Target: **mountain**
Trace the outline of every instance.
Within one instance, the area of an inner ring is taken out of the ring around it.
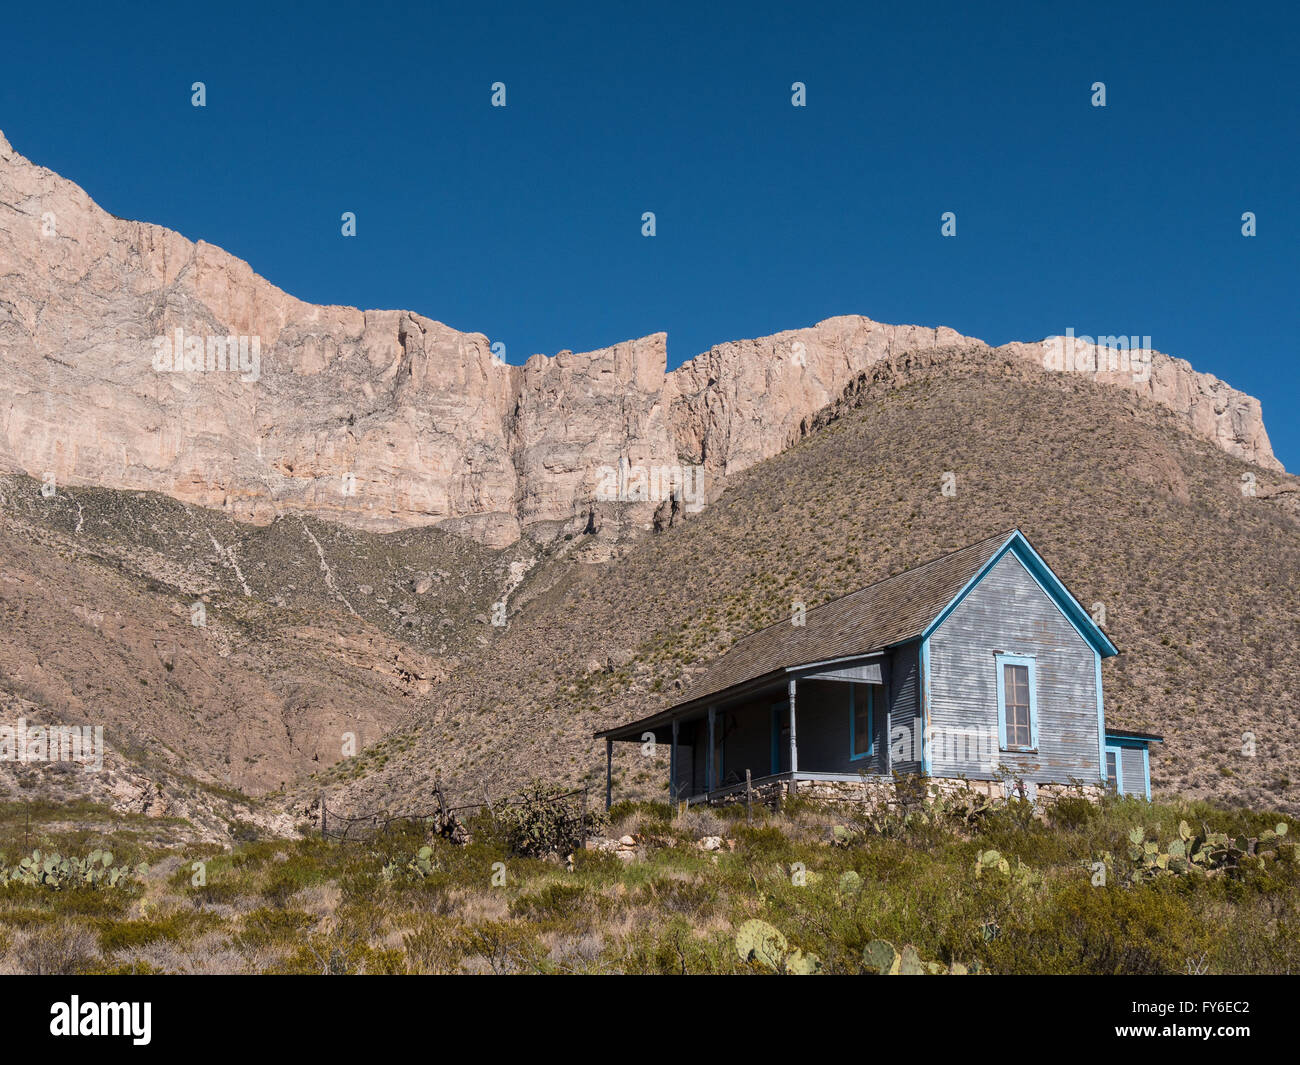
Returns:
[[[289,296],[220,249],[157,226],[115,218],[95,205],[81,188],[20,156],[0,134],[0,388],[0,467],[67,485],[154,491],[256,524],[298,513],[377,532],[436,525],[495,547],[589,530],[609,532],[674,520],[661,498],[605,499],[611,470],[689,471],[689,493],[702,504],[719,497],[728,479],[791,445],[808,422],[862,372],[899,353],[964,347],[976,342],[949,329],[883,325],[852,315],[764,338],[721,344],[668,373],[663,333],[583,354],[534,355],[521,367],[495,360],[488,336],[458,331],[412,312],[312,306]],[[1047,341],[996,348],[992,359],[1041,365],[1059,351],[1083,374],[1174,410],[1188,430],[1265,469],[1277,470],[1257,401],[1176,359],[1148,350],[1142,372],[1111,368],[1105,352],[1081,342]]]
[[[1156,790],[1300,810],[1300,745],[1292,739],[1300,662],[1300,483],[1273,458],[1257,400],[1158,352],[1111,369],[1108,352],[1077,341],[987,346],[953,332],[844,317],[766,338],[723,344],[668,373],[662,334],[586,354],[497,364],[488,341],[407,312],[312,307],[279,291],[221,249],[103,213],[77,186],[26,161],[0,140],[0,718],[103,724],[108,771],[82,775],[42,766],[0,770],[0,792],[88,800],[184,820],[207,836],[246,818],[283,832],[304,820],[321,790],[341,809],[424,808],[440,775],[454,796],[504,795],[532,777],[578,782],[604,772],[593,730],[661,708],[701,667],[746,632],[818,603],[1009,526],[1020,526],[1085,604],[1101,603],[1121,656],[1105,664],[1109,722],[1166,733],[1151,766]],[[160,353],[179,328],[183,337],[245,337],[245,371],[171,372]],[[700,469],[699,495],[679,504],[619,491],[641,471]],[[663,769],[626,750],[618,757],[619,794],[660,795]]]

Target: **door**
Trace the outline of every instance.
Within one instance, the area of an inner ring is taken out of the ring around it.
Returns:
[[[1105,745],[1105,778],[1107,790],[1115,794],[1123,794],[1123,784],[1121,752],[1119,746]]]

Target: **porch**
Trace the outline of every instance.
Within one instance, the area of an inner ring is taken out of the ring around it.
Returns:
[[[852,660],[817,664],[763,678],[598,734],[606,743],[606,807],[612,803],[614,742],[638,743],[648,755],[668,746],[669,802],[726,801],[744,797],[747,787],[761,793],[777,789],[796,794],[802,781],[860,782],[865,775],[888,779],[893,769],[890,753],[891,716],[885,656],[874,655]]]

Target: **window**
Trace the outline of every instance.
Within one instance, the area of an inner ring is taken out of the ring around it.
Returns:
[[[1000,747],[1004,750],[1037,750],[1035,660],[1029,656],[998,653],[995,657],[997,672],[998,721]]]
[[[1113,749],[1106,749],[1106,786],[1107,790],[1113,793],[1117,793],[1119,789],[1118,774],[1118,752]]]
[[[874,708],[874,687],[870,685],[849,684],[849,705],[851,752],[851,759],[858,759],[871,756],[874,748],[873,712]]]
[[[1031,746],[1028,666],[1003,664],[1006,745],[1012,747],[1027,747]]]

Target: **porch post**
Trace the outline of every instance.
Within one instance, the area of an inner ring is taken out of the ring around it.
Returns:
[[[673,810],[672,816],[676,817],[677,795],[678,732],[678,720],[673,718],[671,724],[670,765],[670,783],[669,790],[670,804]]]
[[[883,691],[885,706],[885,746],[884,767],[886,775],[892,775],[892,704],[889,680],[890,676],[886,673]]]
[[[715,707],[711,705],[708,708],[708,745],[706,759],[706,775],[705,788],[706,796],[714,790],[716,774],[715,757]]]
[[[612,738],[606,738],[607,769],[605,795],[605,808],[607,811],[611,808],[612,802],[612,760],[613,742]]]
[[[790,768],[792,776],[790,790],[792,794],[796,791],[794,776],[798,769],[797,760],[796,717],[796,679],[792,676],[788,684],[789,705],[789,716]]]

